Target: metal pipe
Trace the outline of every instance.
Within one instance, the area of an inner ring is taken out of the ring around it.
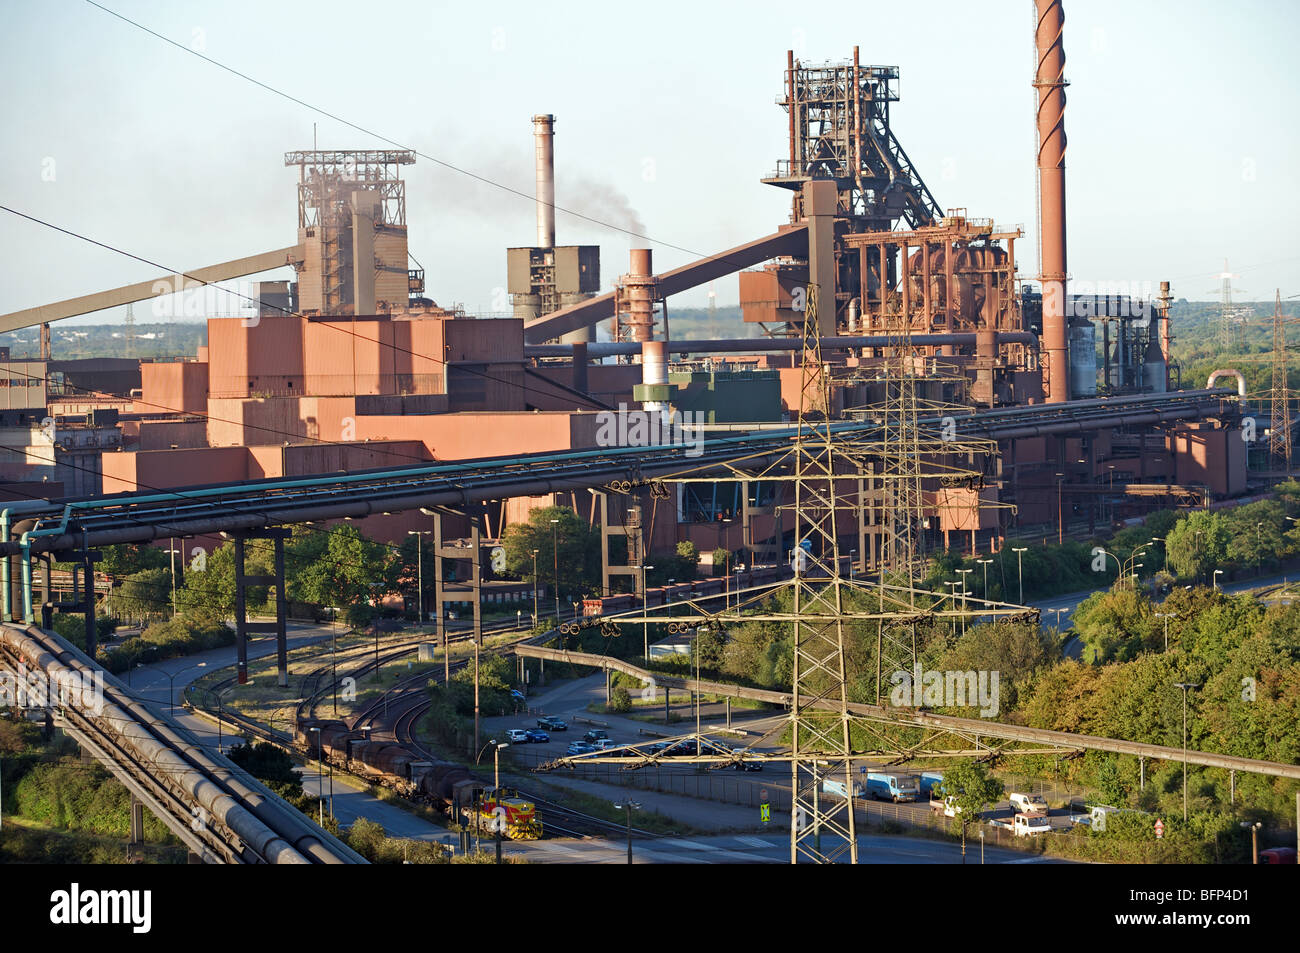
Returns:
[[[665,342],[668,353],[754,353],[798,351],[802,344],[797,338],[756,338],[742,339],[688,340]],[[823,351],[887,347],[890,343],[887,335],[821,337],[820,344]],[[972,332],[955,332],[948,334],[918,334],[911,337],[911,344],[918,346],[974,346],[978,336]],[[642,353],[640,344],[629,342],[599,342],[587,344],[587,359],[592,360],[604,357],[634,355]],[[573,354],[572,345],[525,345],[524,352],[526,358],[548,358],[567,357]],[[998,344],[1017,343],[1037,347],[1039,339],[1028,331],[1005,331],[995,333]]]
[[[555,203],[553,142],[555,117],[551,114],[535,115],[532,119],[534,129],[535,149],[537,245],[542,248],[553,248],[555,244]]]
[[[1040,202],[1039,233],[1042,267],[1043,343],[1048,371],[1047,403],[1059,403],[1069,399],[1065,282],[1067,277],[1065,175],[1066,137],[1064,123],[1065,95],[1063,33],[1064,14],[1061,0],[1035,0],[1037,15],[1035,38],[1038,57],[1034,86],[1038,92],[1037,121],[1038,145],[1037,161]]]
[[[1221,376],[1230,376],[1235,378],[1237,382],[1238,396],[1244,400],[1247,395],[1246,382],[1243,374],[1235,369],[1219,369],[1212,372],[1207,382],[1206,388],[1213,388],[1215,380]]]

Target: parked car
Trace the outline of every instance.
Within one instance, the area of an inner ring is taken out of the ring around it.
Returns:
[[[566,731],[568,727],[565,722],[557,718],[546,716],[538,719],[536,723],[538,728],[554,731]]]
[[[599,741],[608,739],[608,734],[606,730],[602,729],[592,729],[587,731],[583,737],[584,741],[594,743]]]
[[[526,733],[528,743],[546,743],[550,741],[550,737],[548,733],[539,729],[530,729]]]
[[[513,743],[528,743],[529,741],[527,729],[509,729],[507,733],[508,740]]]
[[[597,750],[594,746],[586,742],[576,741],[569,744],[566,750],[569,755],[579,755],[589,753]]]
[[[742,760],[733,764],[733,769],[739,771],[763,771],[763,765],[761,761],[754,761]]]
[[[696,742],[692,739],[677,742],[667,749],[665,753],[670,756],[692,756],[696,754],[697,750]]]
[[[593,742],[594,747],[599,750],[608,750],[622,748],[623,744],[608,738],[604,738]],[[624,753],[620,751],[619,754]]]

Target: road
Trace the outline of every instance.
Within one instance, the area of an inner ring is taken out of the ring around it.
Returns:
[[[638,863],[787,863],[789,859],[788,813],[773,812],[770,828],[764,829],[751,807],[653,791],[630,792],[618,786],[558,775],[544,780],[561,788],[571,788],[615,802],[632,793],[642,808],[670,816],[698,830],[725,830],[729,833],[634,839],[634,855]],[[304,792],[320,799],[345,828],[363,817],[380,823],[390,836],[433,841],[458,848],[459,838],[442,827],[367,794],[360,783],[341,773],[332,777],[313,762],[301,770]],[[621,716],[591,716],[585,709],[590,700],[603,699],[603,676],[565,681],[530,700],[532,706],[569,719],[573,730],[547,745],[528,745],[539,754],[545,748],[552,757],[561,753],[568,739],[579,737],[588,726],[578,719],[597,719],[609,725],[611,736],[624,741],[644,741],[657,735],[663,727]],[[132,674],[132,686],[143,696],[165,708],[183,695],[184,687],[212,670],[234,665],[235,649],[231,646],[138,668]],[[621,837],[507,842],[502,850],[538,863],[626,863],[626,843]],[[860,863],[960,863],[959,845],[902,836],[860,836]],[[733,743],[756,737],[784,720],[783,715],[737,708],[733,713]],[[207,747],[229,746],[230,733],[220,733],[210,721],[177,706],[173,716]],[[329,639],[329,626],[294,625],[288,642],[291,648]],[[760,774],[738,773],[736,778],[788,789],[788,767],[782,762]],[[1000,848],[986,847],[987,863],[1045,862],[1045,858]],[[509,727],[534,724],[535,716],[484,719],[484,738]],[[248,656],[251,661],[275,654],[274,637],[249,640]],[[688,717],[672,726],[674,734],[694,731],[689,706],[675,704],[675,710]],[[967,862],[978,862],[978,840],[968,843]],[[540,780],[531,775],[517,779],[521,787]],[[686,766],[663,770],[693,774]],[[717,731],[721,715],[709,719]],[[900,805],[904,809],[924,809],[923,805]]]
[[[633,863],[714,864],[790,863],[790,836],[787,829],[759,834],[727,835],[659,838],[648,842],[633,839]],[[956,864],[962,862],[960,844],[886,835],[859,835],[858,840],[859,864]],[[504,851],[536,863],[627,863],[627,842],[542,842],[506,845]],[[1063,859],[1023,853],[1003,848],[984,847],[984,862],[992,864],[1069,863]],[[965,862],[973,864],[981,863],[978,837],[969,837]]]

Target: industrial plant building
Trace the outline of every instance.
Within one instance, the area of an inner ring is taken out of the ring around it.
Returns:
[[[537,182],[537,244],[504,248],[502,267],[513,316],[478,317],[434,304],[437,278],[411,266],[407,246],[408,199],[400,170],[417,159],[406,151],[293,151],[283,160],[296,174],[298,216],[294,245],[174,276],[178,289],[293,266],[295,280],[257,283],[249,316],[209,318],[206,346],[188,358],[125,368],[60,368],[58,361],[0,362],[0,440],[26,453],[0,468],[16,499],[104,494],[596,447],[602,414],[630,410],[687,413],[710,435],[789,422],[800,403],[800,336],[813,286],[833,416],[871,421],[888,399],[883,360],[903,347],[912,354],[919,416],[997,441],[982,481],[925,488],[924,547],[987,553],[1028,525],[1049,532],[1244,493],[1247,480],[1242,401],[1232,389],[1187,389],[1170,360],[1170,288],[1151,301],[1066,294],[1064,52],[1050,18],[1039,22],[1037,75],[1042,274],[1026,275],[1016,253],[1021,231],[938,201],[890,125],[891,107],[899,100],[897,67],[862,65],[856,47],[843,62],[775,64],[789,149],[755,188],[780,188],[790,195],[790,217],[749,242],[660,273],[649,248],[634,248],[627,263],[602,263],[616,277],[603,293],[599,247],[556,244],[554,175],[556,116],[532,116]],[[568,504],[592,521],[639,521],[651,552],[687,539],[779,562],[793,543],[782,535],[780,486],[756,482],[675,487],[675,499],[656,499],[645,487],[613,496],[584,492],[501,501],[483,528],[489,538],[539,505]],[[734,275],[743,315],[763,336],[728,340],[674,340],[669,306],[674,295]],[[150,297],[152,282],[0,317],[0,330],[13,330]],[[869,479],[856,484],[858,519],[841,530],[862,540],[853,557],[863,571],[877,569],[881,487]],[[396,540],[423,518],[410,512],[357,524],[365,533]]]

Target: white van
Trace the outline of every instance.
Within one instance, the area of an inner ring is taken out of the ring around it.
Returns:
[[[1029,813],[1048,813],[1047,803],[1041,796],[1022,793],[1011,793],[1009,797],[1010,803],[1013,809],[1018,812]]]

